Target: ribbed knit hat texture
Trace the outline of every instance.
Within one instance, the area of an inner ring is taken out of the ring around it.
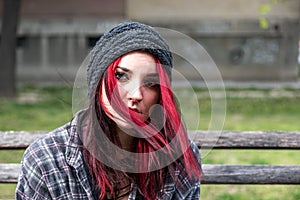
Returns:
[[[171,79],[172,55],[170,51],[168,46],[165,41],[155,29],[148,25],[137,22],[123,22],[116,26],[112,29],[103,35],[97,42],[95,46],[91,52],[91,58],[87,68],[88,95],[91,98],[104,72],[111,63],[119,57],[129,52],[136,50],[143,50],[148,52],[152,54],[159,59],[161,63],[166,70]]]

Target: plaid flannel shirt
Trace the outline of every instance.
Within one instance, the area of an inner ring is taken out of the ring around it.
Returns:
[[[16,190],[16,199],[24,199],[28,200],[37,199],[55,199],[59,200],[68,199],[97,199],[99,198],[94,196],[93,186],[91,184],[89,172],[85,166],[81,147],[80,146],[81,142],[76,130],[78,117],[75,117],[71,122],[51,132],[41,139],[37,140],[28,147],[25,152],[22,161],[22,168],[20,173]],[[176,173],[183,184],[180,188],[176,187],[174,181],[171,179],[167,179],[165,184],[161,191],[161,195],[156,199],[173,200],[180,200],[184,199],[193,200],[200,198],[200,181],[193,182],[186,177],[182,177],[179,173]],[[137,194],[137,188],[135,184],[132,184],[129,196],[129,200],[138,199]],[[200,163],[199,151],[196,145],[192,142],[192,147],[198,158]]]

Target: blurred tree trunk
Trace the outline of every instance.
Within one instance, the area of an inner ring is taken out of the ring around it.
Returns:
[[[0,97],[14,97],[16,94],[16,77],[15,73],[16,69],[16,55],[17,35],[18,17],[19,19],[20,1],[22,0],[3,0],[3,7],[2,26],[1,30],[0,53]]]

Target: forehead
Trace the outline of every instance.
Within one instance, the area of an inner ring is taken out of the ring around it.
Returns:
[[[138,70],[142,70],[142,69],[147,71],[156,72],[156,61],[153,55],[149,53],[140,51],[135,51],[126,54],[122,56],[120,61],[119,66],[126,68],[132,71]]]

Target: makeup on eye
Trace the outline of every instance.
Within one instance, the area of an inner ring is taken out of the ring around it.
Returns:
[[[129,80],[129,78],[127,74],[123,72],[120,72],[116,71],[115,74],[116,79],[119,81],[123,82]]]
[[[124,67],[118,66],[117,67],[115,72],[115,76],[118,81],[123,82],[128,81],[129,79],[129,75],[133,73],[128,69]]]
[[[158,76],[150,77],[152,76],[148,77],[148,75],[145,80],[143,82],[143,86],[148,87],[146,88],[150,88],[155,87],[159,85],[159,80]]]

